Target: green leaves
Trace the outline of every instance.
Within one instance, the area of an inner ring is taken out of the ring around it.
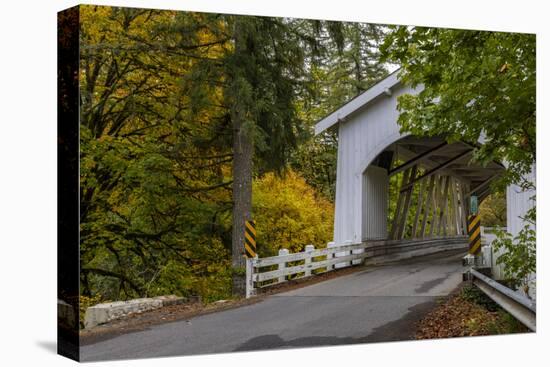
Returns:
[[[397,27],[386,37],[382,49],[383,59],[402,65],[400,75],[403,81],[414,86],[422,85],[425,89],[416,96],[402,96],[399,101],[399,107],[402,113],[399,119],[403,131],[407,131],[420,135],[444,134],[455,140],[460,139],[476,143],[483,131],[486,138],[485,144],[478,150],[476,157],[482,160],[494,160],[509,162],[507,182],[521,182],[521,176],[529,172],[535,160],[535,35],[410,27]]]
[[[503,264],[506,277],[524,288],[525,292],[528,293],[530,279],[532,274],[536,273],[536,233],[533,221],[525,225],[518,235],[513,238],[509,233],[502,231],[497,231],[497,238],[492,244],[496,252],[500,254],[497,260],[497,264]],[[527,217],[528,220],[534,219],[535,213],[535,207],[528,212]]]
[[[197,19],[190,12],[180,30],[193,35],[184,41],[197,44],[180,53],[172,48],[180,39],[172,34],[173,12],[122,12],[110,7],[94,7],[82,6],[81,65],[80,83],[82,96],[80,136],[81,238],[80,249],[82,294],[92,296],[98,295],[113,300],[169,293],[185,295],[196,294],[211,297],[225,297],[218,285],[227,286],[228,277],[213,275],[223,273],[228,266],[227,235],[230,229],[225,217],[230,199],[228,158],[230,154],[225,136],[218,132],[227,121],[220,106],[221,92],[207,53],[219,53],[219,47],[208,39],[211,35],[197,27]],[[205,60],[200,68],[195,66],[198,59]]]

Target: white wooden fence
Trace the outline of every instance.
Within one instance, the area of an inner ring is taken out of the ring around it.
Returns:
[[[371,241],[353,244],[350,240],[343,244],[328,243],[326,248],[315,249],[313,245],[307,245],[303,252],[289,254],[287,249],[279,250],[279,255],[270,257],[249,259],[247,261],[246,275],[247,281],[246,294],[247,298],[254,294],[256,289],[276,285],[293,279],[307,277],[345,267],[362,264],[366,258],[370,260],[390,261],[400,260],[409,257],[423,255],[449,249],[467,248],[467,236],[455,236],[426,239],[408,240],[389,240]]]

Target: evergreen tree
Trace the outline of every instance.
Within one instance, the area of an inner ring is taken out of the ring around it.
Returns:
[[[317,136],[313,137],[312,131],[315,123],[353,98],[367,89],[387,74],[386,65],[380,62],[380,54],[378,49],[383,39],[385,27],[380,25],[344,22],[338,24],[342,37],[321,37],[321,54],[318,58],[318,62],[312,65],[309,71],[312,92],[315,98],[302,98],[300,106],[300,113],[310,133],[309,139],[300,145],[293,155],[292,166],[301,172],[309,184],[313,186],[330,200],[334,200],[336,177],[337,145],[338,141],[336,129],[330,129]]]
[[[316,46],[313,41],[315,28],[302,21],[282,18],[229,16],[225,17],[234,47],[226,57],[228,83],[224,94],[228,103],[233,127],[233,206],[232,263],[235,270],[233,288],[234,294],[244,294],[244,279],[243,272],[245,261],[243,256],[244,244],[245,221],[252,219],[252,182],[255,162],[256,172],[281,171],[288,162],[292,151],[304,135],[304,126],[298,115],[296,101],[305,81],[307,67],[306,60],[314,55]]]

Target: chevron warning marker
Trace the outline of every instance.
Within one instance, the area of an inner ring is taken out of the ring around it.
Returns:
[[[245,220],[245,239],[244,243],[245,251],[245,256],[248,258],[254,258],[256,255],[256,237],[255,220]]]
[[[468,216],[468,223],[469,245],[469,254],[475,255],[480,252],[481,244],[481,239],[480,216],[476,214]]]

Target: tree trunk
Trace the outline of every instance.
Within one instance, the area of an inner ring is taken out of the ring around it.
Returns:
[[[232,265],[234,269],[233,282],[233,294],[239,296],[245,295],[245,276],[243,273],[246,264],[244,254],[244,246],[245,220],[251,220],[252,198],[252,165],[253,145],[251,140],[246,131],[244,131],[241,120],[237,117],[233,122],[234,129],[233,190],[233,220],[232,243]]]
[[[238,97],[238,91],[233,90],[233,102],[231,108],[231,116],[233,127],[233,213],[232,240],[232,256],[233,280],[232,293],[236,296],[244,296],[246,288],[245,280],[245,272],[246,262],[244,252],[244,246],[245,220],[251,220],[252,202],[252,176],[253,154],[254,149],[252,135],[251,131],[247,131],[244,125],[244,117],[247,109],[246,102]],[[247,54],[246,45],[243,39],[244,35],[238,20],[235,26],[235,52],[239,58],[240,53]],[[234,77],[241,73],[233,73]]]

